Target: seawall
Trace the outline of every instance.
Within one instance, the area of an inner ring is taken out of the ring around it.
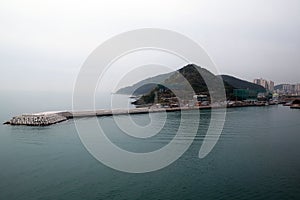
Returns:
[[[2,124],[15,125],[38,126],[47,126],[61,122],[65,121],[72,118],[95,117],[95,116],[100,117],[104,116],[121,115],[144,114],[158,112],[173,112],[182,110],[205,109],[210,109],[210,106],[204,106],[206,107],[178,108],[157,108],[153,109],[145,108],[125,109],[106,110],[86,111],[57,111],[40,113],[26,114],[19,115],[14,117],[8,121],[7,121]]]
[[[220,109],[224,108],[233,107],[259,106],[263,105],[237,105],[235,106],[218,106],[214,107],[210,106],[188,107],[161,108],[136,108],[127,110],[127,109],[104,110],[86,111],[58,111],[38,113],[29,114],[25,114],[14,117],[8,121],[7,121],[2,124],[16,125],[39,126],[47,126],[68,120],[69,119],[74,118],[93,117],[97,116],[97,117],[117,115],[124,115],[143,114],[159,112],[173,112],[187,110],[200,110],[216,108]]]

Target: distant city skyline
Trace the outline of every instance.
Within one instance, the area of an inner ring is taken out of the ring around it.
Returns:
[[[300,85],[299,83],[297,84],[284,84],[278,85],[275,91],[277,93],[281,95],[300,95]]]

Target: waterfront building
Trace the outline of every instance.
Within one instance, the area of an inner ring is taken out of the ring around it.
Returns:
[[[234,89],[234,92],[233,90],[234,96],[237,98],[235,99],[242,100],[250,100],[257,99],[257,94],[258,96],[259,91],[244,89]]]
[[[194,95],[193,97],[194,105],[198,106],[203,105],[207,105],[209,104],[209,100],[208,95],[204,95],[202,94],[200,95]]]

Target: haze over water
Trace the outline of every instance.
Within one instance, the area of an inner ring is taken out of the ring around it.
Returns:
[[[0,126],[0,199],[166,199],[289,199],[300,199],[300,154],[299,147],[300,143],[299,124],[300,111],[280,106],[238,108],[228,109],[226,122],[220,139],[210,154],[203,159],[199,159],[198,153],[210,121],[210,111],[201,111],[200,126],[197,136],[190,148],[181,158],[162,170],[144,174],[130,174],[116,171],[105,166],[93,158],[82,145],[72,120],[48,127]],[[7,92],[1,94],[1,123],[14,115],[29,112],[71,109],[71,95],[39,93],[21,93]],[[111,117],[98,118],[104,129],[109,129],[111,134],[109,138],[116,144],[125,149],[136,152],[145,152],[165,146],[175,136],[180,118],[180,112],[168,113],[168,120],[161,132],[152,138],[141,140],[129,137],[121,132],[116,126]],[[133,120],[140,124],[147,124],[149,119],[146,114],[132,116]],[[91,119],[84,117],[83,122],[89,125]],[[188,111],[193,122],[193,111]],[[187,132],[185,140],[191,140]],[[110,105],[102,101],[103,106]]]

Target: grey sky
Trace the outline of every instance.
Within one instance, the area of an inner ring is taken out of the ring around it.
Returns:
[[[174,30],[187,36],[199,43],[209,54],[216,64],[220,72],[248,80],[261,77],[273,80],[277,83],[295,83],[300,82],[299,74],[300,70],[300,1],[296,0],[212,0],[198,1],[186,0],[178,1],[174,0],[128,1],[69,1],[65,0],[39,1],[27,1],[1,0],[0,5],[0,65],[1,71],[0,90],[45,90],[72,90],[75,79],[80,67],[89,54],[101,43],[113,36],[129,30],[148,27]]]

